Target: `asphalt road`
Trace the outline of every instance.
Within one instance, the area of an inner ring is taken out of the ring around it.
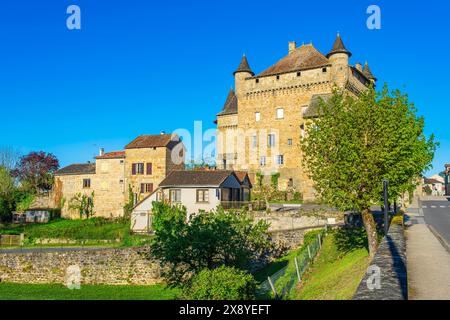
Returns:
[[[433,227],[446,242],[450,245],[450,198],[446,200],[422,200],[420,205],[424,216],[425,222]]]

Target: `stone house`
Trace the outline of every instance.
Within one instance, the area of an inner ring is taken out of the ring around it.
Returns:
[[[276,172],[280,174],[279,181],[279,189],[297,191],[303,194],[304,199],[315,199],[313,184],[307,175],[302,165],[301,140],[305,133],[305,128],[316,116],[321,99],[326,100],[331,96],[334,88],[339,88],[356,97],[376,81],[367,63],[363,67],[359,62],[352,66],[348,61],[352,54],[346,49],[339,33],[331,50],[326,56],[320,52],[310,43],[297,46],[295,42],[289,42],[287,55],[269,68],[256,75],[252,70],[245,55],[234,73],[235,89],[231,89],[221,112],[217,114],[217,143],[216,162],[218,169],[237,170],[248,171],[252,179],[259,170],[267,177]]]
[[[154,191],[162,180],[172,171],[184,169],[184,146],[177,135],[161,134],[159,135],[141,135],[128,144],[124,150],[105,153],[101,150],[94,163],[76,164],[70,165],[59,170],[55,174],[55,187],[53,191],[53,197],[65,200],[61,215],[66,218],[78,218],[78,212],[69,209],[70,200],[78,193],[93,197],[95,216],[108,217],[121,217],[124,213],[124,205],[130,202],[136,203]],[[130,200],[130,190],[132,195]]]
[[[133,232],[146,232],[150,231],[152,205],[154,201],[161,201],[176,205],[181,205],[186,207],[188,217],[193,214],[197,213],[201,210],[206,211],[211,211],[215,209],[220,205],[225,209],[235,208],[239,208],[244,204],[248,203],[252,186],[247,174],[244,172],[237,173],[233,171],[223,170],[194,170],[190,171],[172,171],[159,185],[158,189],[144,199],[134,207],[131,217],[131,228]]]

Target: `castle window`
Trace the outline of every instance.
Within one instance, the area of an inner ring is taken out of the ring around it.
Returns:
[[[322,72],[325,73],[327,72],[327,68],[322,68]]]
[[[277,155],[276,158],[276,163],[277,165],[281,165],[284,164],[284,156],[282,155]]]
[[[89,179],[83,179],[83,188],[84,188],[86,189],[91,187],[91,180]]]
[[[260,164],[261,166],[265,166],[266,164],[266,157],[265,156],[261,156],[260,159]]]
[[[274,147],[275,147],[275,134],[272,133],[268,135],[268,146],[269,148]]]
[[[297,72],[297,77],[300,77],[301,76],[301,72]]]
[[[259,83],[259,79],[255,79],[255,83],[258,84]]]
[[[280,78],[279,74],[278,76],[277,74],[276,79],[279,80]]]
[[[287,143],[288,143],[289,146],[292,146],[293,141],[291,140],[293,139],[289,138]]]
[[[279,119],[283,119],[284,117],[284,109],[282,108],[278,108],[276,111],[276,118]]]
[[[120,164],[124,164],[124,160],[120,160]]]
[[[261,117],[260,112],[255,112],[255,121],[260,121]]]
[[[253,135],[252,138],[252,148],[257,148],[257,135]]]

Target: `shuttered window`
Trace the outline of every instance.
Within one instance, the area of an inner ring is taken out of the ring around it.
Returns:
[[[140,175],[144,174],[144,163],[136,163],[132,164],[132,175]]]
[[[153,192],[153,183],[142,183],[141,186],[141,193],[149,193]]]
[[[151,175],[152,173],[152,163],[147,163],[146,166],[146,171],[147,175]]]

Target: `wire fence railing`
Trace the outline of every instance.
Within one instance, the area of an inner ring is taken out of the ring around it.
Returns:
[[[302,281],[302,277],[305,272],[320,250],[323,240],[327,233],[327,227],[319,232],[315,238],[306,245],[304,245],[300,251],[292,258],[288,262],[286,266],[269,276],[265,281],[260,284],[257,294],[259,297],[266,298],[287,299],[294,290],[298,283]]]

